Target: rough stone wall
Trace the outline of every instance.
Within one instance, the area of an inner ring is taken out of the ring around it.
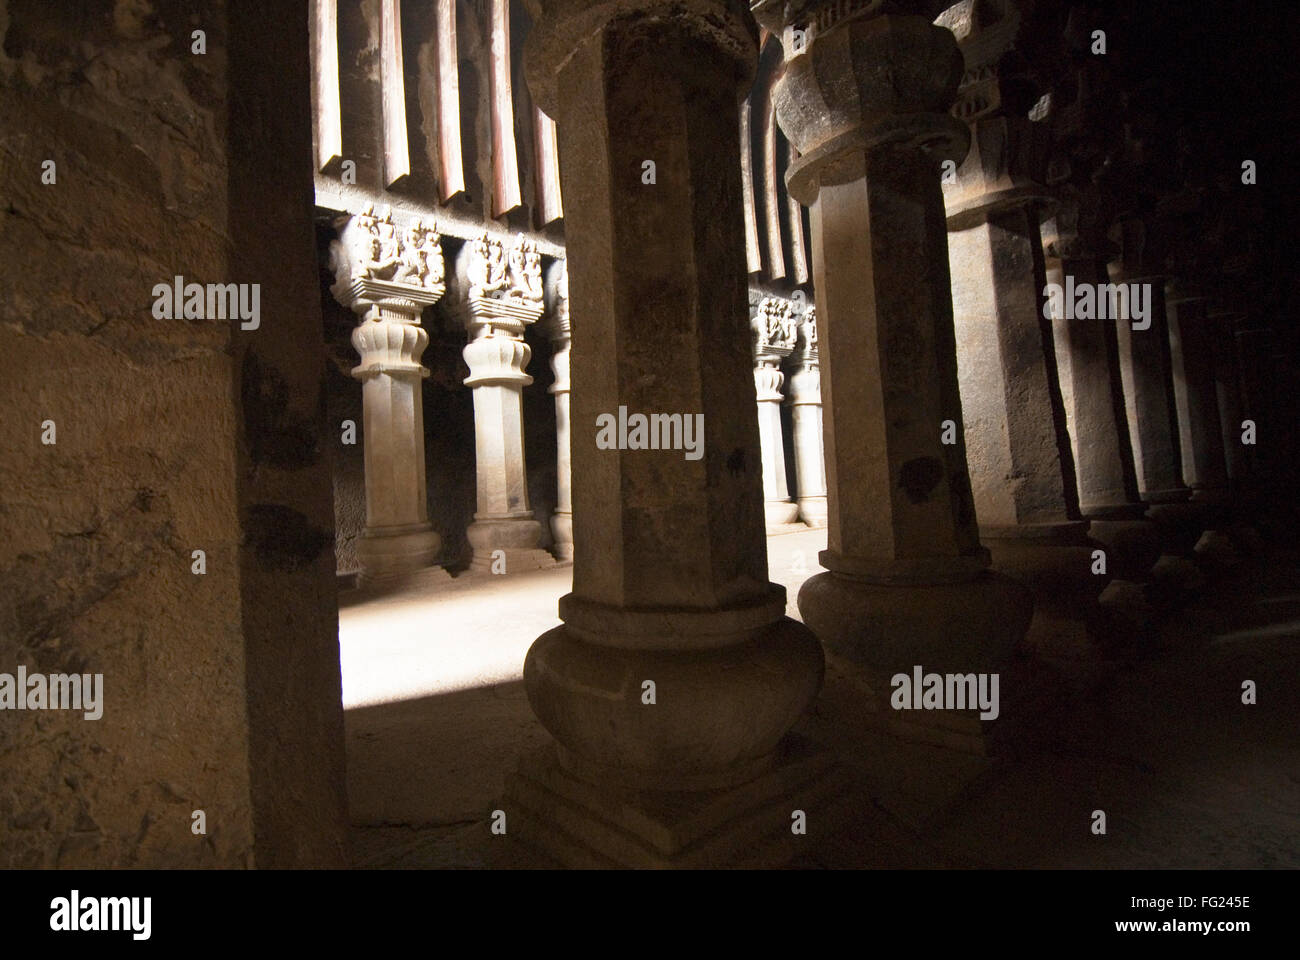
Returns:
[[[76,5],[10,0],[0,3],[0,349],[6,359],[0,454],[0,671],[103,673],[103,717],[93,721],[71,711],[0,712],[0,866],[261,866],[345,863],[342,733],[328,462],[320,441],[323,360],[311,228],[310,119],[305,2],[101,2]],[[261,283],[261,328],[240,332],[236,321],[154,319],[152,288],[180,274],[188,281]],[[206,812],[207,836],[191,833],[191,813]],[[191,573],[194,549],[206,550],[206,575]],[[206,54],[191,53],[194,29],[206,31]],[[41,183],[44,160],[55,160],[56,183]],[[45,420],[55,421],[56,444],[41,443]]]

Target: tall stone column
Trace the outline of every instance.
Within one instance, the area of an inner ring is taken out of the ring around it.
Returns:
[[[962,437],[944,206],[940,183],[942,160],[961,161],[970,141],[965,124],[948,115],[962,74],[962,58],[951,32],[930,22],[946,3],[891,4],[910,14],[877,14],[874,6],[805,5],[797,15],[775,0],[754,5],[762,23],[786,40],[786,66],[774,93],[779,122],[798,153],[786,176],[791,196],[811,208],[829,494],[828,547],[819,558],[828,571],[806,581],[797,600],[804,619],[828,648],[862,663],[872,686],[883,694],[895,674],[911,675],[915,666],[939,672],[997,672],[1024,635],[1033,609],[1028,590],[989,569],[990,553],[980,544]],[[894,729],[921,737],[928,718],[919,712]],[[965,745],[980,750],[986,741],[976,719]],[[944,443],[945,420],[955,423],[954,443]],[[803,45],[791,42],[795,30],[802,31]]]
[[[1172,371],[1165,297],[1166,276],[1154,266],[1156,259],[1147,250],[1146,226],[1138,218],[1122,218],[1121,258],[1110,266],[1111,279],[1127,291],[1120,299],[1121,311],[1116,323],[1122,383],[1140,497],[1147,504],[1179,503],[1190,497],[1190,490],[1183,482],[1176,415],[1172,389]]]
[[[768,581],[760,448],[747,324],[748,302],[737,125],[717,118],[734,117],[756,63],[756,29],[743,4],[729,0],[698,0],[688,5],[642,0],[605,5],[544,0],[530,4],[535,21],[525,49],[529,84],[540,107],[558,122],[572,310],[583,318],[572,338],[574,559],[573,590],[559,601],[562,625],[540,636],[527,655],[523,674],[531,708],[555,740],[554,756],[525,760],[506,790],[510,829],[568,863],[673,865],[734,862],[759,855],[766,831],[789,838],[791,809],[812,799],[799,791],[817,779],[811,761],[797,760],[779,745],[820,688],[823,653],[806,627],[784,616],[784,589]],[[691,442],[650,447],[629,435],[614,445],[600,423],[622,408],[632,415],[678,416]]]
[[[1211,306],[1207,318],[1214,344],[1212,370],[1217,399],[1220,426],[1228,476],[1231,485],[1238,489],[1246,478],[1248,464],[1245,449],[1241,441],[1243,413],[1241,382],[1236,336],[1237,328],[1245,318],[1243,314],[1222,306]]]
[[[1040,214],[1052,201],[1044,184],[1048,142],[1046,124],[1027,119],[1026,81],[1004,57],[1018,34],[1019,12],[1009,4],[993,24],[964,20],[951,24],[965,54],[966,72],[953,113],[969,123],[973,142],[952,183],[944,188],[959,382],[967,456],[980,539],[990,549],[994,568],[1028,585],[1034,594],[1034,614],[1026,644],[1040,655],[1072,657],[1091,653],[1088,625],[1095,620],[1097,598],[1110,578],[1093,574],[1088,524],[1079,513],[1074,468],[1049,319],[1045,316],[1043,292],[1047,282],[1040,227]]]
[[[554,566],[552,555],[539,548],[542,530],[529,505],[523,432],[522,389],[534,381],[525,371],[532,350],[523,340],[524,327],[536,322],[544,311],[540,258],[530,241],[521,236],[509,247],[487,233],[464,245],[457,260],[457,288],[464,296],[457,306],[470,338],[463,355],[470,372],[464,383],[474,390],[477,510],[466,534],[473,549],[471,565],[476,570],[492,569],[495,561],[504,560],[506,573]]]
[[[571,467],[570,370],[570,318],[569,314],[567,260],[558,260],[552,268],[554,279],[553,304],[548,332],[553,345],[551,363],[554,379],[548,391],[555,397],[557,456],[557,501],[551,524],[554,543],[553,550],[558,560],[571,563],[574,555],[573,538]]]
[[[1067,418],[1073,442],[1081,515],[1091,521],[1090,534],[1107,546],[1108,571],[1121,581],[1136,582],[1146,579],[1160,552],[1159,536],[1152,522],[1144,518],[1147,507],[1140,498],[1121,377],[1117,327],[1107,265],[1118,250],[1105,236],[1110,217],[1107,198],[1101,191],[1090,188],[1067,192],[1055,218],[1055,234],[1048,236],[1048,256],[1059,260],[1059,296],[1049,297],[1057,351],[1069,355],[1062,365],[1062,375],[1069,378]]]
[[[789,402],[791,409],[799,517],[808,526],[818,528],[826,527],[828,514],[818,342],[815,306],[808,306],[799,325],[799,339],[793,358],[792,372],[788,380]]]
[[[361,585],[372,585],[397,579],[433,566],[441,544],[428,519],[422,391],[422,379],[430,374],[419,362],[429,338],[420,325],[422,310],[442,297],[444,268],[439,234],[418,221],[403,230],[393,223],[390,211],[379,218],[370,207],[346,223],[332,249],[336,281],[331,289],[338,301],[363,316],[351,339],[362,360],[351,374],[363,383],[363,430],[367,526],[358,544]]]
[[[1192,499],[1199,502],[1220,503],[1226,500],[1228,479],[1224,454],[1224,437],[1220,428],[1214,376],[1214,358],[1215,348],[1207,312],[1209,300],[1198,288],[1177,277],[1167,283],[1166,299],[1175,405],[1178,421],[1182,472],[1193,492]]]
[[[1118,286],[1118,314],[1115,323],[1122,389],[1140,499],[1148,506],[1145,516],[1155,523],[1161,538],[1162,553],[1151,573],[1169,598],[1202,581],[1188,559],[1202,531],[1202,511],[1189,503],[1191,491],[1183,481],[1172,371],[1172,358],[1165,296],[1166,280],[1162,267],[1164,260],[1159,237],[1151,236],[1142,217],[1127,214],[1119,219],[1121,256],[1109,268],[1110,279]]]
[[[753,332],[754,380],[757,398],[757,409],[762,462],[766,525],[768,532],[780,532],[796,521],[799,507],[789,496],[781,417],[782,389],[785,378],[780,365],[793,351],[796,344],[798,331],[791,304],[787,301],[772,297],[764,297],[759,303],[751,324]]]

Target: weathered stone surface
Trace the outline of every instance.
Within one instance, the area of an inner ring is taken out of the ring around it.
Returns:
[[[182,3],[61,10],[57,19],[28,5],[4,18],[0,106],[10,132],[1,143],[0,259],[26,268],[7,271],[0,311],[0,347],[11,363],[0,430],[0,479],[5,489],[0,556],[0,670],[104,673],[104,717],[90,722],[76,712],[5,712],[0,718],[0,862],[7,866],[212,866],[341,865],[345,856],[341,709],[329,476],[319,430],[323,355],[312,234],[310,94],[305,2],[265,6],[234,0],[206,8],[207,54],[190,54],[192,8]],[[196,282],[260,283],[260,327],[241,331],[238,321],[158,319],[151,310],[152,287],[179,275]],[[191,811],[206,811],[208,835],[191,834]],[[194,549],[206,550],[206,575],[190,573]],[[39,441],[45,418],[57,423],[57,444]],[[39,181],[45,159],[57,161],[56,184]]]

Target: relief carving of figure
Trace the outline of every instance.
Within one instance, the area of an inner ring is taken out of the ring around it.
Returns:
[[[502,244],[485,233],[474,242],[474,249],[469,265],[470,296],[487,297],[497,293],[505,288],[507,279],[507,265]]]
[[[809,306],[805,312],[802,325],[806,344],[808,348],[816,348],[818,343],[818,334],[816,322],[816,310],[815,306]]]
[[[432,287],[442,282],[444,278],[444,264],[440,240],[440,235],[435,228],[422,228],[422,235],[419,241],[418,249],[425,268],[423,279],[425,287]]]
[[[372,206],[368,206],[356,220],[363,231],[360,255],[360,271],[363,277],[387,280],[392,279],[400,264],[400,246],[389,211],[381,218],[374,218]]]

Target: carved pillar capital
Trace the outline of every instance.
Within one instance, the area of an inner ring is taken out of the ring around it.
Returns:
[[[930,22],[943,4],[861,0],[857,2],[785,3],[778,17],[771,4],[759,3],[753,7],[781,30],[786,46],[785,68],[773,95],[781,128],[801,156],[791,162],[787,175],[788,190],[800,203],[811,205],[822,186],[849,183],[864,176],[867,154],[880,149],[900,147],[924,151],[936,159],[960,161],[967,152],[970,137],[965,124],[949,115],[963,72],[963,59],[951,32]]]
[[[351,374],[361,380],[380,374],[429,376],[419,362],[429,337],[420,326],[422,309],[438,301],[444,293],[441,239],[436,229],[418,220],[404,227],[394,223],[390,210],[379,217],[369,205],[360,213],[343,220],[338,240],[331,245],[331,263],[336,279],[330,290],[338,301],[364,317],[350,339],[363,361]]]
[[[364,210],[341,221],[338,240],[331,243],[331,265],[336,279],[330,290],[338,301],[371,321],[418,324],[423,307],[438,302],[445,290],[441,237],[436,228],[417,220],[405,226],[393,222],[391,210],[377,216],[370,204]]]
[[[559,259],[552,267],[553,285],[552,306],[546,332],[554,345],[550,362],[555,379],[547,391],[553,395],[567,393],[571,390],[570,377],[570,348],[571,332],[569,310],[567,262]]]
[[[463,321],[471,339],[489,336],[506,336],[520,340],[526,327],[536,322],[545,311],[540,256],[534,243],[521,235],[508,244],[486,232],[462,247],[456,263],[456,285],[459,296],[453,310]]]
[[[780,367],[782,361],[792,353],[797,343],[798,327],[791,302],[782,298],[764,297],[759,303],[750,325],[754,335],[753,346],[755,383],[759,401],[780,401],[782,397],[781,389],[785,379]]]
[[[548,116],[560,119],[557,78],[572,58],[575,51],[602,36],[611,24],[630,25],[640,21],[652,32],[675,33],[713,49],[707,61],[732,75],[738,94],[749,87],[753,77],[757,55],[757,29],[744,0],[524,0],[534,23],[525,45],[525,66],[529,89],[535,101]]]
[[[793,406],[807,404],[822,404],[820,385],[820,364],[815,306],[810,305],[805,312],[798,328],[798,341],[792,356],[794,367],[788,381],[789,402]]]

